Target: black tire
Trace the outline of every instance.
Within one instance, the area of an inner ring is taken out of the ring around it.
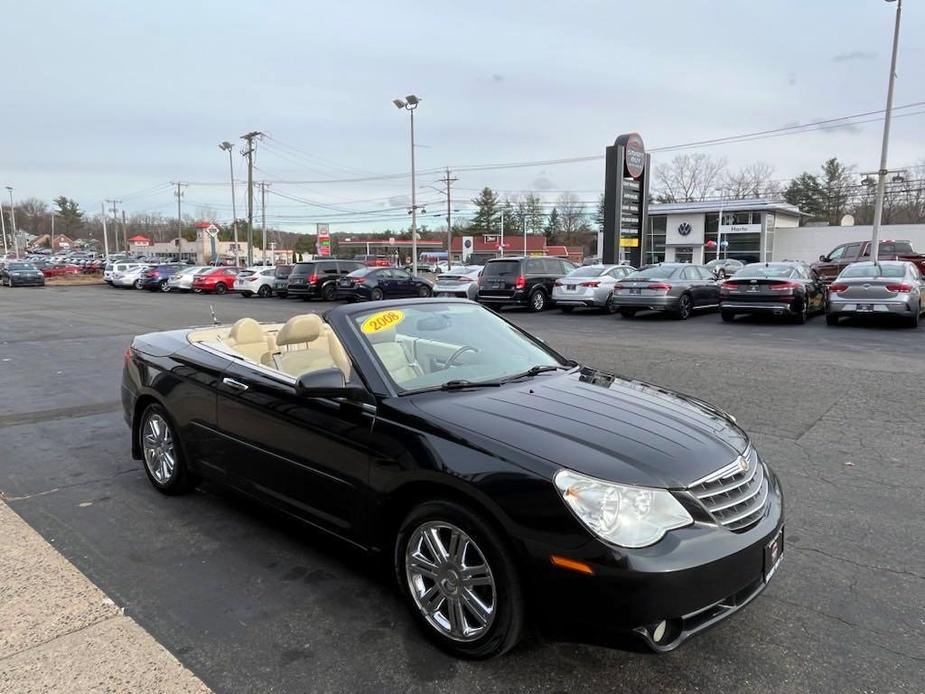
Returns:
[[[619,309],[619,313],[623,319],[631,319],[635,317],[636,311],[635,309],[627,308],[622,308],[624,309]]]
[[[166,495],[175,495],[187,492],[194,486],[195,480],[190,473],[183,454],[182,446],[171,418],[163,407],[157,404],[150,404],[142,413],[137,432],[139,448],[142,452],[144,470],[152,486],[158,491]],[[169,477],[164,481],[157,479],[151,469],[155,465],[149,463],[145,454],[144,441],[147,422],[155,416],[164,423],[172,438],[175,464],[173,470]]]
[[[727,311],[721,311],[721,317],[724,322],[733,322],[735,319],[735,314],[731,312]]]
[[[240,294],[243,298],[249,298],[252,296],[252,292],[248,291],[241,291]]]
[[[567,314],[572,312],[575,308],[572,306],[560,306],[560,311]]]
[[[603,312],[611,315],[617,312],[617,307],[613,303],[613,299],[612,294],[607,300],[603,308]]]
[[[528,301],[528,309],[532,312],[541,312],[547,308],[549,301],[544,291],[540,289],[534,289],[530,295]]]
[[[139,279],[134,282],[134,288],[137,289],[142,289],[143,287],[143,279]]]
[[[370,293],[370,301],[379,301],[383,299],[383,293],[381,289],[375,286]]]
[[[431,288],[423,284],[418,290],[418,297],[423,298],[427,298],[432,296],[432,292]]]
[[[674,313],[675,318],[679,320],[687,320],[692,315],[692,300],[690,294],[682,294],[678,300],[678,306]]]
[[[224,295],[227,291],[227,286],[224,282],[220,282],[215,285],[214,289],[214,293],[220,295]]]
[[[336,286],[332,281],[322,287],[321,294],[321,298],[325,301],[329,302],[334,300],[336,296]]]
[[[261,298],[266,298],[270,296],[272,289],[267,285],[262,285],[257,292],[257,296]]]
[[[799,303],[801,304],[799,310],[793,317],[793,322],[797,324],[805,324],[808,319],[808,304],[806,300],[804,300]]]
[[[836,326],[839,324],[839,320],[840,316],[836,314],[830,313],[826,313],[826,324],[829,326]]]
[[[172,291],[168,284],[168,279],[162,279],[158,284],[158,289],[162,292],[166,293]]]
[[[457,657],[478,660],[499,656],[514,647],[521,638],[525,624],[525,596],[517,568],[512,558],[513,554],[503,536],[480,514],[456,502],[435,500],[423,504],[412,510],[402,523],[396,539],[392,561],[400,589],[406,598],[414,618],[429,640],[443,650]],[[489,568],[494,585],[493,616],[485,633],[471,641],[454,640],[440,631],[426,619],[412,594],[411,582],[406,569],[406,550],[417,529],[428,523],[446,523],[454,526],[469,536]]]
[[[907,327],[912,328],[918,328],[920,320],[920,314],[917,310],[907,321]]]

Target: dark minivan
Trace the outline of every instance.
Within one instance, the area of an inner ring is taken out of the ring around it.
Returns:
[[[294,265],[288,279],[286,291],[288,296],[301,297],[304,301],[316,297],[328,301],[334,300],[337,289],[336,283],[338,278],[365,266],[362,262],[343,260],[325,259],[298,263]]]
[[[287,296],[288,278],[292,271],[293,267],[292,265],[277,265],[275,271],[273,289],[277,297],[282,298],[286,298]]]
[[[553,257],[510,257],[492,259],[487,262],[479,279],[479,287],[477,299],[480,303],[502,306],[507,305],[519,305],[526,306],[532,311],[542,311],[553,302],[551,298],[555,281],[563,277],[577,266],[569,261]]]

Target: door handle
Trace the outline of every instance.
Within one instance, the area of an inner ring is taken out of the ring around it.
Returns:
[[[222,378],[222,383],[232,389],[239,392],[244,392],[248,390],[249,386],[234,379],[227,377]]]

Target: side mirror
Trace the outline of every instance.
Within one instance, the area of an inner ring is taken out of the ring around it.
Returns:
[[[310,398],[316,397],[329,398],[342,398],[355,401],[364,401],[369,397],[366,389],[356,386],[347,386],[342,370],[335,368],[327,368],[306,373],[299,377],[295,386],[296,394],[301,397]]]
[[[828,257],[825,255],[820,255],[819,257],[819,261],[823,262],[827,262],[828,261]]]

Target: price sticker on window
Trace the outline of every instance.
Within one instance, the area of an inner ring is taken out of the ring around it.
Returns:
[[[365,320],[362,324],[361,331],[367,334],[376,333],[394,327],[403,320],[405,316],[403,312],[399,310],[389,310],[376,313]]]

